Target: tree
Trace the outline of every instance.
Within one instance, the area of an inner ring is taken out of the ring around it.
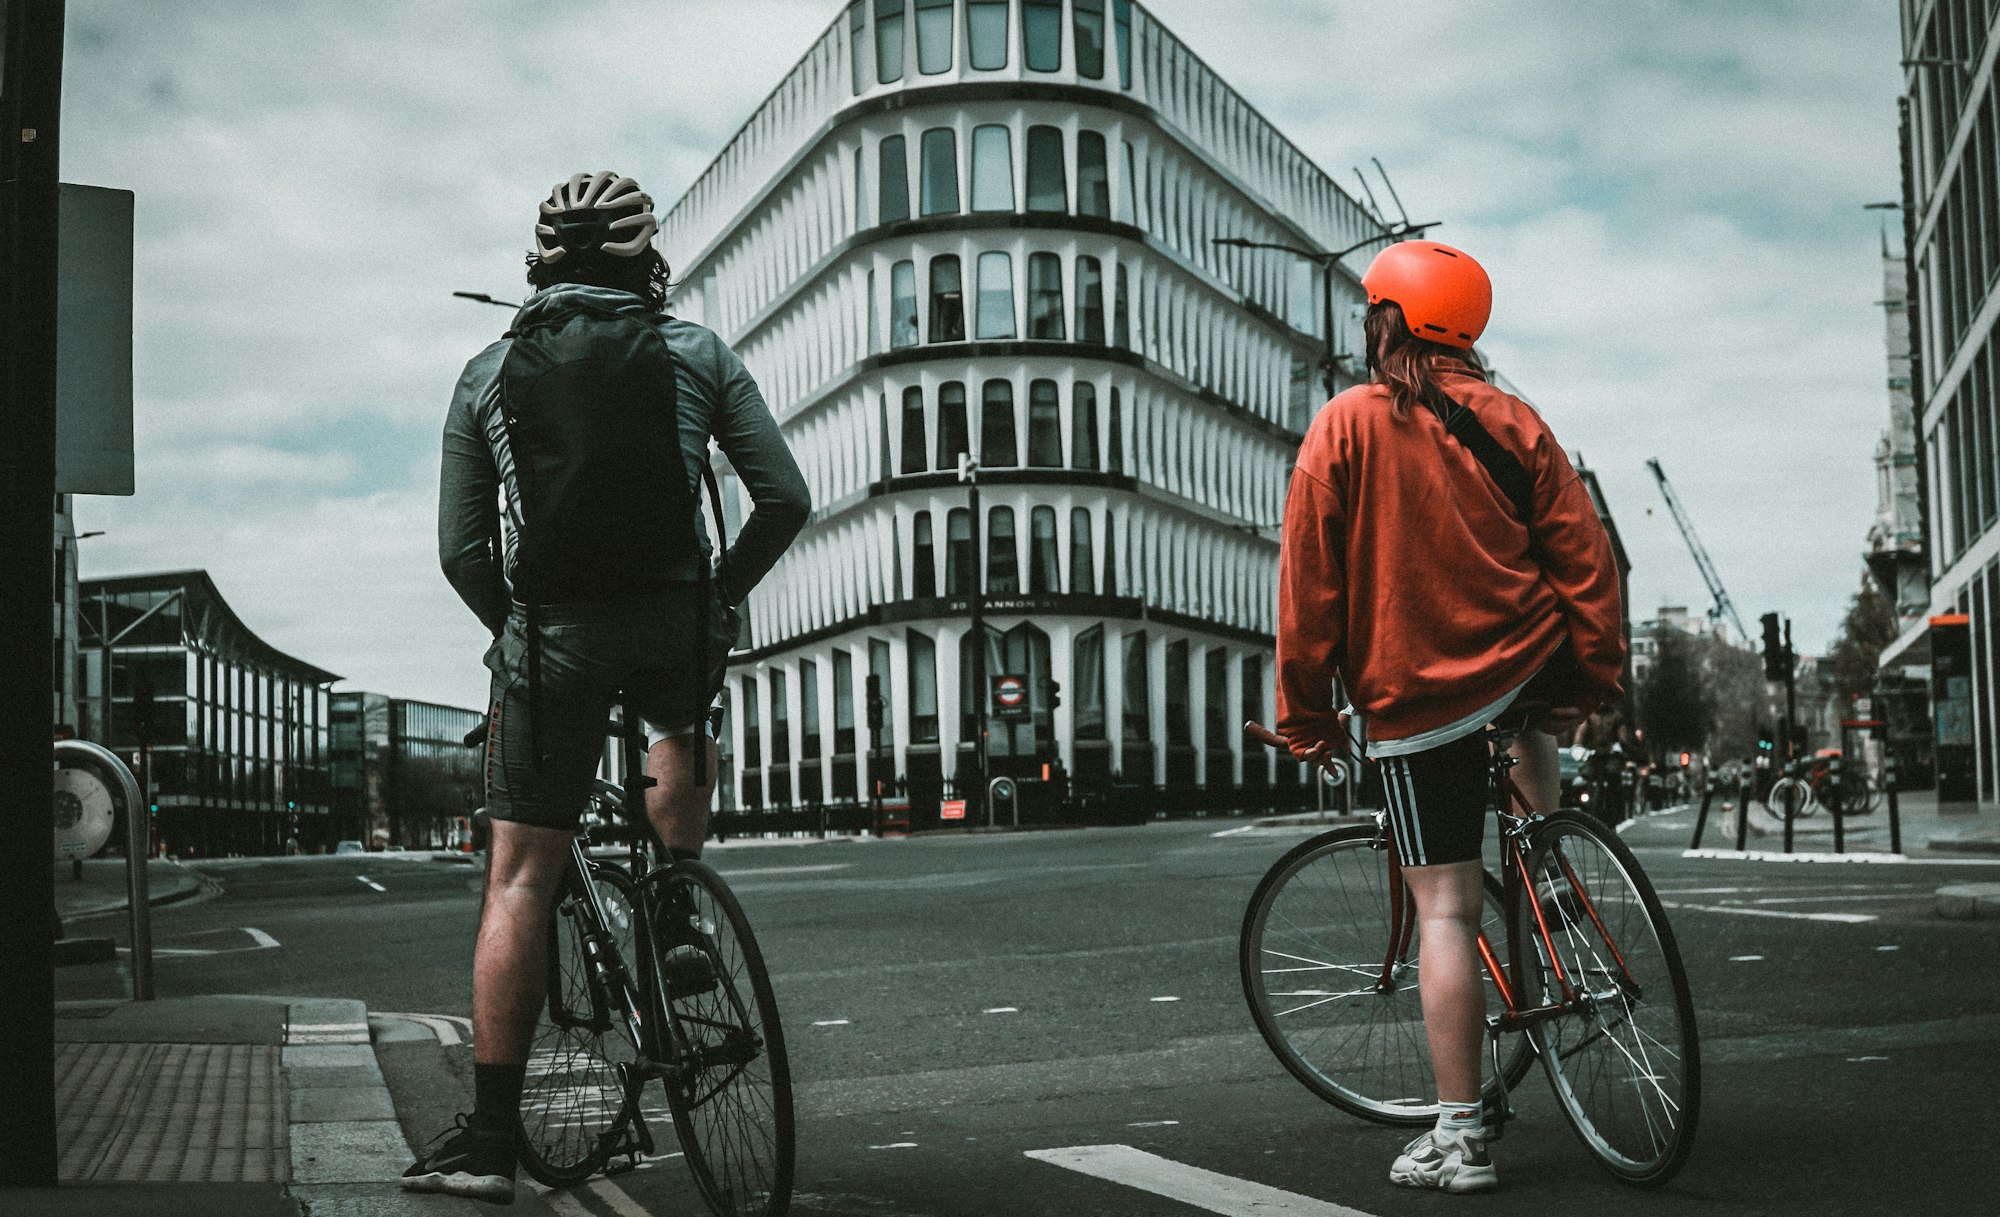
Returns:
[[[1764,680],[1760,657],[1714,636],[1692,634],[1664,625],[1656,631],[1655,662],[1636,691],[1638,724],[1655,753],[1662,755],[1684,751],[1706,753],[1718,758],[1748,756],[1754,749],[1759,724],[1774,726],[1782,717],[1782,697]]]
[[[1897,637],[1897,620],[1893,607],[1865,574],[1860,588],[1851,601],[1839,635],[1828,657],[1834,688],[1846,704],[1859,696],[1868,695],[1875,685],[1881,652]]]

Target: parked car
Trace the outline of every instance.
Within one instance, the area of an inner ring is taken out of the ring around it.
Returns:
[[[351,839],[339,841],[334,848],[335,855],[350,854],[358,854],[366,852],[364,844],[360,841]]]

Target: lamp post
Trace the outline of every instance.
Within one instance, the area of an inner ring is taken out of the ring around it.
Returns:
[[[1409,236],[1418,235],[1441,222],[1415,224],[1403,222],[1338,251],[1328,252],[1311,250],[1282,243],[1266,242],[1237,237],[1216,237],[1212,244],[1249,249],[1268,249],[1289,253],[1320,267],[1322,283],[1322,309],[1325,331],[1325,353],[1323,357],[1323,384],[1328,397],[1333,396],[1337,389],[1336,376],[1339,360],[1344,357],[1335,350],[1332,283],[1335,267],[1345,256],[1379,243],[1399,241]]]
[[[971,587],[967,638],[973,647],[972,675],[976,730],[976,760],[978,768],[978,785],[982,786],[989,780],[988,701],[990,694],[986,660],[983,602],[982,524],[978,482],[979,462],[968,453],[960,453],[957,478],[967,485],[968,500],[970,557],[968,575]]]

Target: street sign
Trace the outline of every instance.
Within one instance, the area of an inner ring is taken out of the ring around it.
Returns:
[[[1025,719],[1030,716],[1031,710],[1028,702],[1026,677],[1019,675],[1007,674],[994,677],[992,683],[992,698],[995,716],[1012,720]]]
[[[54,855],[56,862],[92,857],[110,837],[114,823],[114,800],[109,786],[102,776],[87,768],[58,768],[54,775]]]
[[[946,800],[941,803],[940,820],[964,820],[966,800],[960,799],[953,800]]]

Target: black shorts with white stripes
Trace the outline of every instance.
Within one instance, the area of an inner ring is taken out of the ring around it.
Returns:
[[[1484,826],[1490,807],[1490,753],[1485,731],[1477,730],[1462,738],[1422,752],[1381,758],[1380,767],[1393,837],[1402,866],[1440,865],[1477,859],[1481,854]]]

